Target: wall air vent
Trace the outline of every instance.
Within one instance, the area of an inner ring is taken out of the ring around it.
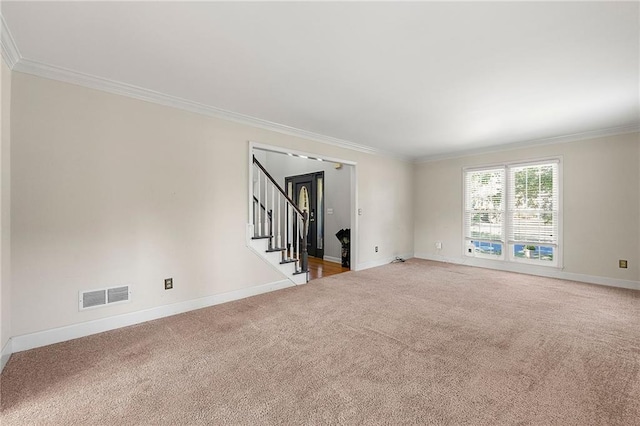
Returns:
[[[129,286],[123,286],[121,287],[116,287],[107,289],[107,303],[112,303],[125,301],[129,301]]]
[[[79,292],[79,310],[81,310],[109,305],[113,304],[126,302],[130,301],[131,292],[128,286],[120,286],[115,287],[93,290]]]

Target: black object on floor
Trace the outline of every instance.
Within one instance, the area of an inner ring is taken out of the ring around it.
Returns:
[[[342,245],[341,255],[342,261],[342,266],[350,268],[350,229],[349,228],[345,229],[342,229],[337,232],[336,236]]]

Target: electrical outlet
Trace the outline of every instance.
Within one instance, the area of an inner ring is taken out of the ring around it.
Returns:
[[[440,250],[441,248],[442,250],[442,242],[438,241],[435,244],[436,249]]]
[[[379,250],[378,246],[375,246],[375,252],[377,253]]]
[[[169,290],[173,288],[173,279],[171,278],[167,278],[164,280],[164,284],[165,290]]]
[[[627,268],[627,260],[619,260],[619,268]]]

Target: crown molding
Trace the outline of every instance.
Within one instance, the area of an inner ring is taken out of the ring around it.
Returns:
[[[363,153],[394,158],[406,162],[423,163],[471,156],[530,147],[564,143],[610,136],[640,132],[640,122],[635,124],[533,140],[529,140],[487,147],[434,155],[415,157],[403,155],[300,129],[199,103],[136,86],[34,61],[21,56],[2,18],[2,56],[13,70],[45,78],[64,82],[183,110],[276,132],[319,142]]]
[[[414,163],[425,163],[449,159],[461,158],[471,156],[532,147],[539,146],[565,143],[591,139],[602,137],[619,135],[640,132],[640,122],[635,124],[584,132],[539,139],[523,141],[475,149],[472,149],[443,154],[419,157],[414,160]]]
[[[640,132],[640,122],[630,125],[533,140],[521,141],[512,143],[440,154],[421,156],[404,155],[309,131],[230,111],[125,83],[75,71],[65,68],[39,62],[22,57],[2,14],[0,12],[0,45],[2,57],[11,70],[111,93],[216,118],[335,146],[372,155],[379,155],[413,163],[424,163],[529,147],[555,144],[631,133]]]
[[[16,63],[20,61],[21,57],[20,53],[13,37],[3,17],[0,13],[0,42],[1,54],[3,59],[10,69],[14,68]]]
[[[141,87],[82,73],[61,67],[47,64],[21,57],[15,64],[13,69],[20,72],[77,85],[171,107],[259,128],[319,142],[369,154],[392,157],[405,161],[411,161],[411,158],[341,139],[257,118],[169,95]]]

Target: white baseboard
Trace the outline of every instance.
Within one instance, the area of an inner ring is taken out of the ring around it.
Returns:
[[[342,263],[342,259],[340,258],[324,255],[323,257],[323,261],[331,262],[333,263],[337,263],[341,264]]]
[[[510,262],[501,262],[475,258],[471,257],[466,257],[462,259],[456,258],[448,258],[443,256],[424,253],[415,253],[416,258],[483,268],[534,275],[573,281],[577,281],[582,282],[612,287],[640,290],[640,282],[636,281],[604,277],[566,272],[560,269],[536,266]]]
[[[0,362],[0,373],[2,372],[13,352],[12,347],[12,339],[10,338],[2,349],[1,353]]]
[[[154,308],[72,325],[13,337],[11,341],[12,346],[8,349],[14,353],[65,341],[153,320],[190,311],[236,300],[260,294],[294,286],[292,282],[288,280],[274,282],[225,293]]]
[[[408,254],[403,254],[378,260],[371,261],[358,264],[356,268],[357,271],[363,270],[384,265],[388,264],[395,260],[397,256],[405,260],[414,257],[413,253],[406,253]]]

